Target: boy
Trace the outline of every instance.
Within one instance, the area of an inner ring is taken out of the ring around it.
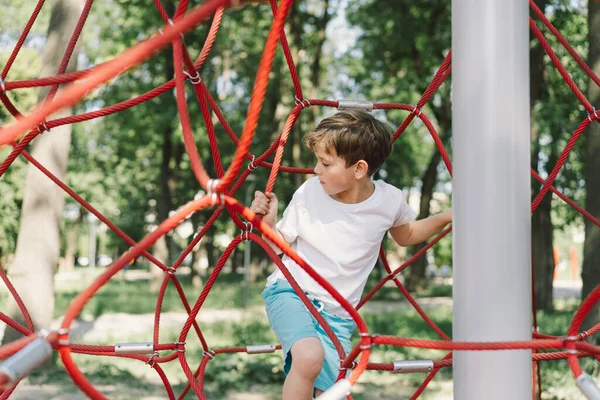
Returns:
[[[415,222],[416,213],[407,205],[401,190],[381,181],[373,181],[372,177],[391,152],[392,129],[364,111],[342,111],[321,121],[314,131],[307,134],[304,141],[318,159],[314,169],[316,176],[308,180],[296,191],[281,220],[277,222],[278,201],[273,193],[256,192],[250,210],[264,216],[263,220],[305,260],[355,307],[359,302],[369,274],[376,263],[380,245],[387,231],[400,246],[414,245],[426,240],[451,222],[452,216],[449,211]],[[284,370],[287,376],[283,388],[282,400],[310,400],[314,394],[318,395],[333,385],[339,373],[339,357],[331,341],[301,301],[278,268],[271,275],[262,294],[265,301],[269,321],[281,343],[285,362]],[[284,255],[282,262],[316,306],[338,337],[347,354],[351,349],[350,339],[355,327],[354,322],[340,305],[302,269],[288,257]],[[276,251],[281,252],[275,245],[270,244]]]

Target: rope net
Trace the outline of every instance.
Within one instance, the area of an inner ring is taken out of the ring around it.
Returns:
[[[328,334],[338,351],[341,360],[338,381],[354,384],[365,370],[397,371],[400,367],[394,363],[369,363],[370,348],[377,344],[443,350],[450,352],[440,360],[431,360],[413,371],[429,372],[412,397],[418,398],[440,369],[451,366],[453,350],[488,350],[533,349],[533,362],[567,359],[575,378],[583,375],[579,362],[580,357],[600,358],[600,348],[589,344],[585,339],[600,329],[600,323],[585,333],[580,331],[583,320],[600,297],[600,287],[596,288],[577,310],[565,335],[560,337],[541,334],[534,325],[533,340],[517,342],[455,342],[428,316],[398,279],[398,275],[450,232],[451,226],[442,232],[405,263],[395,268],[390,267],[383,247],[379,255],[388,274],[354,308],[326,281],[320,276],[248,208],[234,199],[233,195],[257,167],[271,169],[264,191],[272,191],[279,171],[306,174],[313,170],[280,165],[289,133],[303,110],[310,107],[339,107],[339,101],[305,99],[283,27],[293,0],[269,0],[273,19],[260,62],[242,134],[238,136],[232,129],[201,77],[200,71],[213,45],[226,9],[241,6],[248,1],[209,0],[189,11],[187,1],[181,0],[173,16],[169,16],[159,0],[153,1],[165,24],[156,34],[132,47],[116,58],[87,70],[65,73],[69,61],[94,0],[87,0],[56,75],[39,79],[7,81],[6,77],[44,3],[39,1],[0,75],[0,99],[7,110],[16,118],[13,123],[0,129],[0,145],[11,145],[14,149],[0,166],[1,177],[19,155],[25,158],[132,247],[73,300],[64,315],[60,329],[50,332],[36,332],[27,309],[5,273],[0,267],[0,276],[21,310],[26,327],[0,312],[0,320],[23,334],[23,338],[0,348],[0,359],[9,358],[0,369],[0,400],[8,399],[20,380],[54,350],[58,352],[67,371],[76,385],[91,399],[105,398],[83,374],[72,357],[72,353],[135,359],[150,365],[162,379],[168,399],[182,398],[191,390],[201,399],[205,399],[204,374],[211,359],[221,354],[244,352],[250,354],[271,352],[281,348],[276,345],[252,345],[230,348],[211,348],[205,339],[196,318],[230,255],[241,242],[250,241],[258,243],[283,272],[304,303]],[[138,243],[134,241],[90,204],[35,160],[26,150],[27,145],[38,136],[58,126],[91,120],[119,112],[146,102],[174,88],[185,146],[194,175],[206,195],[188,202]],[[141,255],[166,273],[158,295],[152,342],[111,346],[76,344],[70,341],[70,327],[88,301],[119,271]],[[57,119],[47,119],[53,112],[77,103],[90,91],[145,60],[155,51],[170,45],[173,49],[175,78],[137,97],[99,110]],[[531,0],[529,5],[540,21],[529,20],[531,29],[571,90],[588,113],[572,135],[547,179],[543,179],[532,169],[531,174],[542,186],[532,203],[532,213],[550,191],[599,227],[598,220],[552,185],[581,134],[600,116],[571,78],[538,26],[539,22],[553,34],[594,82],[600,85],[600,80]],[[391,281],[441,339],[435,341],[372,334],[358,311],[383,285]],[[281,44],[294,86],[296,102],[280,135],[264,153],[255,156],[250,150],[276,50]],[[189,303],[175,272],[224,210],[241,231],[226,248],[194,304]],[[346,354],[338,339],[267,243],[253,231],[254,227],[276,244],[339,302],[356,322],[360,337],[350,354]],[[383,103],[372,104],[372,108],[379,110],[404,110],[408,114],[394,134],[395,141],[417,117],[422,121],[433,139],[448,171],[452,175],[452,164],[441,140],[423,108],[451,73],[452,54],[450,50],[416,105]],[[215,208],[212,216],[173,265],[167,266],[147,251],[159,238],[175,228],[192,213],[211,207]],[[169,284],[175,287],[188,315],[176,343],[161,343],[159,332],[163,299]],[[215,163],[216,177],[211,178],[204,169],[192,132],[186,99],[186,84],[192,85],[206,125],[211,153]],[[20,113],[8,96],[9,92],[19,89],[50,86],[46,100],[25,115]],[[212,17],[210,30],[199,56],[193,61],[183,41],[183,34]],[[231,164],[225,169],[221,162],[212,119],[214,115],[237,147]],[[177,395],[161,366],[177,359],[187,378],[187,386]],[[203,349],[203,358],[193,367],[185,352],[190,333],[198,337]],[[353,398],[345,392],[337,398]],[[265,161],[274,154],[274,163]],[[353,371],[345,378],[347,368]],[[67,85],[58,93],[59,85]]]

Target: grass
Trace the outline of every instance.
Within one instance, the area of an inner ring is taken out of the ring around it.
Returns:
[[[278,398],[284,378],[280,353],[255,355],[237,354],[219,355],[210,362],[205,375],[206,391],[209,399],[233,398],[234,393],[263,393],[269,400]],[[119,358],[73,355],[87,378],[110,399],[129,399],[133,398],[156,399],[166,398],[164,386],[155,371],[138,361]],[[114,280],[99,291],[85,307],[83,314],[94,317],[104,314],[115,313],[142,314],[153,313],[156,305],[156,294],[148,292],[148,281],[124,281]],[[264,315],[253,313],[251,317],[237,322],[221,321],[202,325],[202,331],[211,348],[244,346],[250,344],[275,343],[276,339]],[[424,374],[396,375],[385,372],[367,371],[361,378],[353,393],[356,400],[393,399],[408,399],[424,378]],[[404,337],[439,339],[435,333],[414,310],[404,307],[393,307],[390,312],[367,313],[363,315],[371,332]],[[541,368],[545,400],[581,399],[566,361],[544,362]],[[77,396],[78,391],[57,359],[54,367],[34,374],[26,380],[26,386],[45,388],[42,398],[55,399],[71,398],[65,394]],[[242,307],[241,282],[225,275],[216,282],[203,307],[215,309],[236,309]],[[370,361],[390,363],[395,360],[410,359],[427,359],[440,360],[446,353],[440,351],[380,346],[374,348]],[[558,311],[538,313],[541,332],[557,335],[565,333],[577,304],[576,300],[561,303]],[[436,377],[421,398],[426,399],[451,398],[452,368],[444,368]],[[70,283],[59,282],[57,286],[55,315],[62,315],[72,300],[82,290],[80,282]],[[428,314],[445,333],[452,335],[452,309],[446,305],[427,310]],[[162,365],[177,394],[182,390],[186,381],[179,362],[175,361]],[[202,358],[202,349],[192,331],[186,345],[186,356],[193,370]],[[163,307],[163,311],[184,311],[174,287],[169,286]],[[262,306],[260,295],[263,286],[262,282],[250,287],[249,305]],[[447,296],[452,292],[449,285],[432,286],[423,296]],[[396,288],[385,287],[376,299],[392,301],[401,298]],[[195,288],[185,279],[181,281],[191,305],[200,293],[200,289]],[[122,331],[114,332],[123,341],[146,341],[148,337],[137,334],[127,335],[125,326]],[[179,329],[161,329],[161,342],[177,341]],[[584,370],[598,378],[599,366],[594,360],[583,360]],[[5,306],[6,293],[0,292],[0,310]],[[185,399],[196,398],[192,392]]]

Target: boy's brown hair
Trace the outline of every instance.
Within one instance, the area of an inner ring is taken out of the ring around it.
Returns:
[[[327,154],[332,154],[332,150],[346,162],[346,167],[353,165],[360,160],[366,161],[368,165],[368,175],[372,176],[381,166],[390,154],[392,145],[392,132],[391,128],[368,113],[363,111],[345,110],[322,120],[314,130],[305,135],[304,141],[308,148],[314,152],[317,145],[322,144]]]

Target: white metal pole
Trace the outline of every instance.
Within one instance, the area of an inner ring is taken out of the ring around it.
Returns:
[[[528,2],[521,0],[452,0],[453,155],[454,164],[453,199],[454,220],[453,253],[454,281],[454,307],[453,340],[458,341],[506,341],[531,339],[530,204],[529,30],[528,23]],[[464,400],[530,400],[532,392],[532,373],[531,350],[514,351],[454,352],[454,398]]]

